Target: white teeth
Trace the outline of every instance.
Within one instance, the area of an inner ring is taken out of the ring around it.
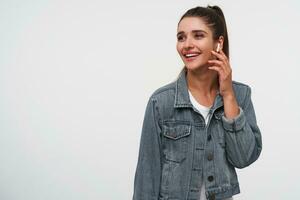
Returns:
[[[184,56],[189,57],[196,56],[200,54],[187,54]]]

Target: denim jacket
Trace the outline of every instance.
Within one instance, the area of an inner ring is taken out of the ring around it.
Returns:
[[[224,115],[224,109],[222,96],[218,93],[210,110],[210,116],[207,126],[202,115],[192,105],[189,98],[186,76],[186,70],[183,70],[175,81],[168,84],[157,89],[150,97],[147,104],[143,122],[137,165],[134,180],[134,185],[133,200],[198,200],[200,196],[201,183],[205,184],[207,199],[224,199],[240,193],[240,189],[238,179],[235,168],[243,168],[248,166],[257,160],[262,150],[262,139],[260,131],[256,121],[255,111],[251,99],[251,90],[249,86],[239,82],[233,81],[233,87],[240,111],[238,116],[233,119],[227,119]]]

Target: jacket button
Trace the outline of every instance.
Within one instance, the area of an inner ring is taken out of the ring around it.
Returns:
[[[215,194],[211,194],[210,196],[209,194],[209,200],[215,200]]]
[[[209,142],[211,139],[211,135],[207,135],[209,136],[207,138]]]
[[[208,176],[208,181],[212,182],[214,179],[214,177],[212,176]]]
[[[213,154],[211,153],[209,153],[207,157],[207,158],[209,161],[213,160]]]

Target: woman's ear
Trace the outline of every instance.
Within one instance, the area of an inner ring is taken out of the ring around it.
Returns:
[[[224,37],[222,36],[220,36],[218,40],[218,42],[220,45],[220,50],[223,49]]]

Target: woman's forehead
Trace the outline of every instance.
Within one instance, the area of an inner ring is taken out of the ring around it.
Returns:
[[[180,22],[177,29],[177,32],[192,32],[192,30],[202,30],[208,33],[210,32],[210,28],[207,25],[204,20],[199,17],[184,17]]]

